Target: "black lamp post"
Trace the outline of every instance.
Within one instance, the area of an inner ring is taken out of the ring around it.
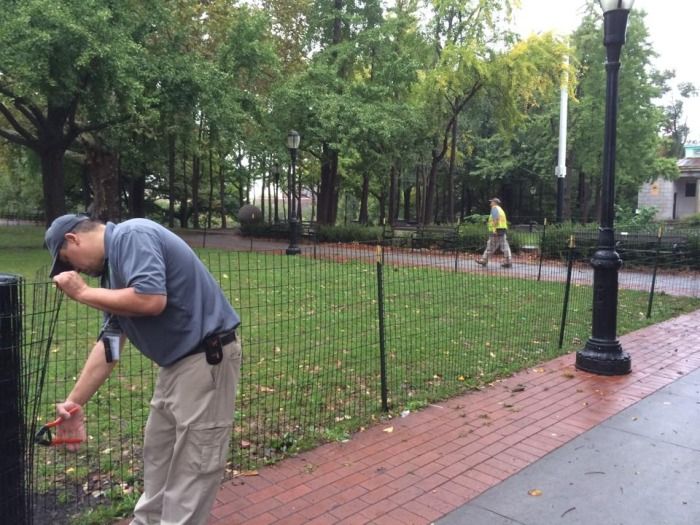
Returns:
[[[275,191],[274,196],[274,222],[279,223],[278,197],[279,193],[279,187],[280,167],[278,162],[274,162],[272,169],[272,172],[274,184]]]
[[[622,348],[616,336],[616,329],[618,294],[618,272],[622,262],[616,250],[613,224],[614,218],[615,161],[618,94],[618,78],[621,48],[624,43],[629,12],[635,0],[598,0],[604,12],[604,44],[606,48],[606,70],[607,74],[605,123],[599,235],[597,249],[591,261],[594,271],[592,334],[583,349],[576,353],[576,367],[582,370],[603,375],[621,375],[629,373],[631,369],[631,358]]]
[[[296,174],[296,162],[297,152],[300,142],[300,136],[297,131],[291,130],[287,136],[287,147],[290,153],[291,161],[291,169],[288,176],[289,234],[289,240],[290,244],[286,250],[286,255],[295,255],[299,254],[301,250],[298,246],[299,230],[299,224],[296,215],[296,205],[295,200],[292,196],[294,191]]]

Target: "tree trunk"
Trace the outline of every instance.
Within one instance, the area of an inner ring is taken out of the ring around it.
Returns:
[[[333,161],[332,166],[334,177],[334,181],[333,190],[331,196],[331,203],[330,220],[329,225],[335,225],[337,218],[338,207],[339,201],[340,175],[338,171],[339,161],[339,156],[337,151],[333,151]]]
[[[64,167],[63,160],[65,151],[61,148],[52,148],[39,152],[41,164],[43,195],[44,199],[47,227],[52,223],[54,219],[66,213],[65,193],[64,182]]]
[[[387,198],[387,194],[386,189],[383,185],[380,192],[378,198],[379,216],[378,218],[379,220],[378,225],[384,225],[386,216]]]
[[[433,155],[431,163],[430,170],[426,186],[424,201],[425,204],[423,214],[420,220],[421,224],[432,224],[434,221],[434,213],[436,189],[438,166],[440,160],[433,151]]]
[[[88,175],[93,192],[93,201],[91,205],[91,216],[102,221],[118,221],[120,216],[119,209],[119,192],[117,172],[117,156],[112,152],[102,148],[96,147],[87,149],[86,156],[86,166]]]
[[[411,205],[410,207],[411,201],[411,186],[409,186],[404,189],[403,194],[403,217],[404,221],[409,222],[411,219]]]
[[[145,217],[145,192],[147,167],[142,165],[142,171],[140,175],[130,181],[129,190],[129,206],[130,216],[136,218],[141,218]]]
[[[181,228],[188,228],[188,216],[189,212],[188,199],[187,168],[186,161],[187,163],[187,155],[183,153],[182,160],[182,175],[183,179],[182,190],[182,194],[180,199],[180,203],[179,218]]]
[[[586,178],[586,174],[582,169],[579,173],[579,180],[577,197],[579,212],[579,220],[585,224],[589,221],[590,190]]]
[[[212,224],[212,216],[214,204],[213,200],[214,190],[213,156],[212,148],[210,143],[208,153],[208,162],[209,182],[209,186],[208,205],[206,227],[211,230]]]
[[[168,187],[169,197],[168,220],[168,225],[170,228],[174,228],[175,206],[175,189],[176,169],[175,165],[176,161],[176,136],[172,133],[168,135]]]
[[[358,222],[363,225],[368,225],[368,209],[369,187],[369,174],[365,172],[363,175],[362,188],[361,192],[360,207]]]
[[[221,205],[220,208],[222,229],[227,229],[226,199],[225,188],[225,170],[223,160],[223,156],[220,155],[219,164],[219,196]]]
[[[193,228],[199,228],[199,192],[201,168],[201,160],[198,154],[193,155],[191,189],[192,187],[192,204],[191,208]]]
[[[388,200],[388,212],[389,224],[394,225],[398,212],[398,176],[395,164],[392,164],[390,171],[390,180]]]
[[[266,196],[265,188],[268,178],[266,177],[267,165],[267,159],[265,156],[261,156],[261,161],[260,170],[262,178],[261,183],[261,207],[262,221],[265,222],[265,213],[266,209],[265,194]]]
[[[422,222],[422,219],[424,211],[424,184],[423,171],[420,165],[416,165],[415,171],[416,173],[416,192],[415,205],[416,209],[415,218],[418,223]]]
[[[334,224],[337,214],[338,192],[338,153],[329,147],[326,142],[323,145],[321,164],[321,180],[318,203],[318,220],[319,224],[326,224],[330,225]]]
[[[452,139],[450,149],[450,156],[448,174],[446,198],[446,214],[445,218],[448,223],[453,223],[455,218],[455,172],[456,152],[457,136],[458,132],[457,119],[455,118],[452,128]]]

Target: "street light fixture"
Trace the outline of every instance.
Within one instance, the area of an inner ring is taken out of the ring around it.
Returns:
[[[296,203],[292,196],[294,192],[296,173],[296,164],[297,152],[300,142],[300,136],[297,131],[291,130],[287,136],[287,147],[290,153],[291,161],[291,169],[288,176],[288,200],[289,222],[289,240],[290,244],[286,250],[286,255],[298,255],[301,251],[298,246],[299,230],[299,224],[296,215]]]
[[[624,43],[629,12],[635,0],[598,0],[604,12],[604,44],[606,48],[606,104],[599,235],[597,249],[591,261],[594,271],[592,334],[583,349],[576,353],[576,368],[586,371],[603,375],[622,375],[631,372],[631,358],[623,349],[616,336],[616,329],[618,294],[618,271],[622,264],[619,254],[615,251],[614,221],[615,158],[618,93],[618,78],[621,48]]]

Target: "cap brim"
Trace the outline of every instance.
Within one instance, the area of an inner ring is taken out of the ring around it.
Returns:
[[[74,268],[68,264],[60,260],[60,259],[57,253],[54,258],[51,270],[48,277],[53,277],[58,274],[63,272],[70,271],[74,271]]]
[[[90,218],[84,214],[67,214],[55,219],[45,233],[44,243],[53,257],[49,276],[52,277],[62,272],[74,270],[72,266],[60,259],[60,251],[65,242],[65,235],[73,231],[78,224]]]

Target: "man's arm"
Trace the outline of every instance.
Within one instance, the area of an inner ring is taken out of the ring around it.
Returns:
[[[87,402],[107,379],[115,366],[116,362],[109,363],[106,361],[104,345],[102,341],[97,341],[93,347],[85,363],[77,381],[71,392],[65,401],[84,406]],[[120,338],[120,345],[123,346],[124,338]]]
[[[86,361],[75,385],[65,401],[56,405],[56,414],[64,421],[57,428],[57,438],[66,437],[79,438],[84,442],[87,437],[82,408],[108,378],[117,362],[107,363],[105,356],[105,351],[103,341],[98,341],[93,347]],[[67,448],[73,451],[78,450],[79,444],[67,444]],[[120,347],[124,344],[125,339],[122,335],[120,339]]]
[[[137,293],[134,288],[110,289],[95,287],[90,287],[77,272],[70,271],[58,274],[53,279],[54,283],[68,296],[81,303],[112,314],[124,316],[153,316],[158,315],[165,309],[167,302],[167,297],[163,295]]]

